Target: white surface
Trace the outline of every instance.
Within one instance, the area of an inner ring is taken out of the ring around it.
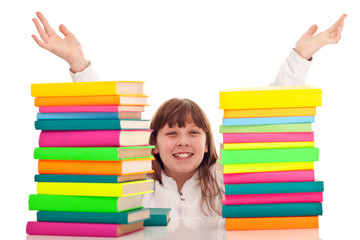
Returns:
[[[358,179],[358,137],[359,133],[357,113],[359,98],[358,55],[360,51],[359,8],[356,1],[305,0],[301,1],[274,0],[242,1],[117,1],[62,0],[46,1],[13,1],[1,3],[0,14],[2,35],[0,41],[0,55],[2,80],[1,97],[3,135],[1,179],[3,207],[1,222],[2,235],[14,239],[24,239],[26,221],[35,219],[35,213],[27,211],[27,196],[36,192],[33,176],[37,171],[36,161],[32,159],[32,153],[37,144],[38,133],[33,126],[36,111],[30,93],[30,84],[44,82],[63,82],[70,81],[67,64],[37,46],[30,35],[37,32],[31,20],[37,10],[42,11],[56,30],[61,22],[75,33],[82,44],[86,57],[92,61],[103,80],[146,80],[146,93],[150,95],[150,106],[145,114],[148,119],[162,102],[171,97],[187,97],[199,103],[211,119],[216,139],[220,142],[220,134],[216,133],[221,121],[221,112],[218,108],[218,89],[236,87],[267,86],[275,77],[280,65],[297,40],[313,23],[318,23],[320,31],[327,29],[343,12],[348,14],[341,42],[335,46],[327,46],[316,55],[307,79],[307,85],[315,85],[323,89],[323,106],[319,108],[315,126],[316,144],[321,149],[320,162],[316,163],[316,177],[325,182],[324,205],[324,215],[320,219],[320,235],[322,239],[343,239],[356,236],[358,224],[356,218],[359,214],[356,194]]]

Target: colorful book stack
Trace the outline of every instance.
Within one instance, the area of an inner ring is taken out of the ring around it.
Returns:
[[[226,230],[294,229],[301,228],[318,228],[318,216],[322,214],[322,204],[323,182],[314,179],[314,163],[319,157],[319,149],[314,146],[314,133],[312,129],[317,106],[321,106],[321,89],[309,86],[281,86],[273,87],[220,90],[220,109],[224,109],[223,124],[219,127],[224,139],[221,144],[221,158],[217,164],[218,170],[223,173],[224,184],[222,213],[226,223]]]
[[[35,148],[34,158],[38,160],[38,174],[34,176],[37,183],[37,194],[29,195],[29,210],[37,210],[37,221],[28,221],[26,232],[31,235],[52,235],[102,237],[115,237],[144,229],[143,222],[150,217],[150,210],[144,208],[141,204],[143,194],[152,192],[152,180],[146,180],[146,174],[153,172],[151,151],[154,146],[149,145],[149,137],[151,133],[148,120],[141,119],[141,115],[147,103],[147,97],[143,93],[143,82],[117,81],[103,82],[57,83],[33,84],[31,88],[32,96],[35,97],[35,106],[39,107],[35,128],[41,131],[39,139],[39,147]]]

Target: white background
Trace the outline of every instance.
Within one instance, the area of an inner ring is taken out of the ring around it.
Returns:
[[[360,158],[357,150],[360,132],[357,114],[359,107],[359,86],[358,61],[360,37],[359,30],[360,16],[356,1],[305,0],[299,1],[274,0],[234,1],[109,1],[72,0],[50,1],[12,1],[2,2],[0,9],[1,42],[0,47],[2,128],[1,163],[1,196],[2,202],[1,235],[10,239],[24,239],[26,221],[35,219],[35,213],[27,211],[27,199],[29,194],[37,192],[33,177],[37,171],[37,162],[32,158],[33,149],[37,146],[38,134],[33,125],[37,110],[30,95],[30,84],[45,82],[69,82],[70,78],[67,63],[38,47],[30,36],[37,32],[31,20],[37,11],[42,11],[56,30],[62,22],[80,39],[87,59],[92,61],[96,70],[103,80],[137,80],[146,81],[145,90],[150,97],[145,118],[150,118],[160,103],[172,97],[185,97],[196,101],[204,110],[211,120],[217,143],[221,140],[217,129],[221,122],[221,112],[218,108],[218,90],[224,88],[266,86],[274,79],[280,66],[300,36],[315,22],[321,31],[329,27],[344,13],[348,13],[342,38],[339,44],[326,47],[315,55],[307,80],[307,85],[314,85],[323,89],[323,106],[319,108],[314,126],[317,147],[320,147],[320,161],[316,163],[316,178],[325,181],[323,215],[320,219],[320,235],[322,239],[358,239],[358,230],[358,169]]]

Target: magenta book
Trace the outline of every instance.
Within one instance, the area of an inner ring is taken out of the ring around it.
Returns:
[[[257,194],[235,195],[225,195],[225,197],[222,201],[224,205],[231,205],[252,204],[260,204],[283,203],[291,203],[314,202],[323,202],[323,192],[305,192],[303,193],[288,193],[266,194]]]
[[[285,171],[263,172],[240,173],[223,174],[223,178],[224,184],[235,184],[245,183],[280,182],[292,182],[311,181],[315,180],[314,174],[314,170],[297,170],[295,171]]]
[[[255,132],[257,133],[223,133],[223,143],[247,143],[270,142],[297,142],[314,141],[314,132],[269,132],[265,133],[261,132],[262,133]]]

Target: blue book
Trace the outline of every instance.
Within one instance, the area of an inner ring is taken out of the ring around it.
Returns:
[[[251,125],[260,125],[281,124],[285,124],[306,123],[314,123],[315,121],[315,116],[297,116],[295,117],[273,117],[253,118],[224,118],[223,121],[223,126],[232,126]]]
[[[70,222],[93,223],[97,223],[120,224],[128,224],[136,222],[145,220],[150,218],[150,209],[144,208],[128,211],[115,213],[101,212],[71,212],[49,211],[37,211],[37,221],[42,222]]]
[[[119,116],[119,112],[64,112],[66,113],[60,112],[62,113],[37,113],[37,118],[38,120],[43,119],[120,119]]]
[[[81,175],[59,174],[37,174],[34,178],[35,182],[73,182],[94,183],[114,183],[131,181],[140,180],[145,180],[146,178],[146,173],[141,174],[129,175],[124,176],[110,175]]]
[[[145,129],[149,129],[149,120],[137,119],[50,119],[44,119],[35,121],[35,129],[40,130],[121,130],[123,129],[128,130]]]
[[[223,218],[239,218],[262,217],[276,217],[299,216],[315,216],[322,215],[322,203],[277,203],[275,204],[255,204],[233,205],[222,205],[222,212]]]

